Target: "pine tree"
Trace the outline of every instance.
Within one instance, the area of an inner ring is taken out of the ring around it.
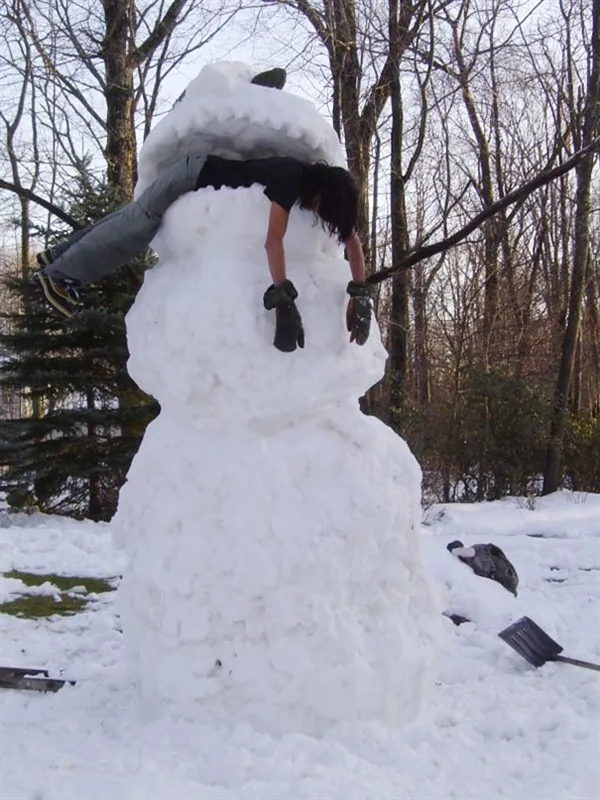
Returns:
[[[8,332],[0,334],[0,344],[9,355],[0,366],[1,379],[8,386],[18,387],[28,400],[20,419],[0,421],[0,463],[7,466],[0,480],[0,491],[4,488],[13,506],[34,505],[45,511],[95,519],[109,519],[116,509],[118,492],[147,425],[157,412],[157,403],[139,390],[126,372],[127,352],[124,316],[133,302],[149,260],[147,254],[109,278],[85,291],[83,311],[68,321],[57,315],[45,303],[37,286],[29,280],[13,279],[8,286],[20,296],[20,313],[7,315]],[[113,211],[115,205],[104,187],[90,187],[89,177],[83,174],[76,188],[76,200],[70,206],[70,214],[85,226]]]

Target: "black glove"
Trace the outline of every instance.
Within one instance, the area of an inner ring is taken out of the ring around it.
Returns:
[[[305,343],[303,326],[300,314],[294,302],[298,295],[297,291],[291,281],[286,280],[278,286],[272,285],[264,292],[263,303],[266,310],[276,309],[276,325],[274,341],[274,346],[282,352],[292,352],[298,347],[303,348]]]
[[[374,287],[363,282],[355,281],[350,281],[347,288],[347,293],[351,296],[347,306],[346,319],[347,330],[350,332],[350,343],[355,341],[359,345],[364,345],[369,336],[373,305],[372,300],[376,291]]]

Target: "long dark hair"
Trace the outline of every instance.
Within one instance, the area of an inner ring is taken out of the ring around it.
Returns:
[[[353,177],[346,169],[331,166],[325,163],[316,163],[307,166],[303,178],[301,191],[298,201],[300,207],[314,212],[330,235],[335,236],[340,243],[344,243],[353,233],[355,228],[358,206],[358,187]],[[318,206],[315,210],[314,204],[318,197]]]

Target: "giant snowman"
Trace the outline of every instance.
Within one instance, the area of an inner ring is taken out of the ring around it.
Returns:
[[[285,241],[288,276],[295,284],[306,335],[306,349],[284,354],[273,347],[274,313],[263,310],[262,295],[270,282],[264,249],[269,204],[260,186],[244,189],[203,189],[183,196],[169,208],[153,246],[161,260],[148,274],[127,320],[131,376],[160,402],[161,413],[149,427],[131,467],[114,522],[116,542],[126,550],[128,564],[119,593],[127,656],[146,714],[211,722],[241,720],[270,733],[297,731],[315,734],[340,721],[378,720],[394,725],[415,718],[432,678],[440,611],[422,562],[419,544],[420,470],[404,441],[378,420],[361,414],[357,398],[382,377],[386,357],[376,325],[363,348],[351,343],[343,324],[349,268],[338,245],[322,231],[311,213],[293,208]],[[233,157],[285,155],[343,165],[343,152],[332,128],[310,103],[292,94],[251,84],[252,68],[232,63],[207,66],[189,86],[183,100],[156,126],[141,150],[138,193],[182,154],[206,151]]]

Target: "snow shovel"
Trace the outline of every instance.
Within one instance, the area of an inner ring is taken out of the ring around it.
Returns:
[[[0,688],[5,688],[21,690],[28,690],[42,692],[56,692],[67,683],[74,685],[76,681],[68,681],[61,679],[50,678],[47,670],[5,667],[0,667]]]
[[[524,616],[499,633],[499,637],[537,669],[549,661],[558,661],[597,671],[600,671],[600,665],[560,655],[563,648],[532,620],[528,617]]]

